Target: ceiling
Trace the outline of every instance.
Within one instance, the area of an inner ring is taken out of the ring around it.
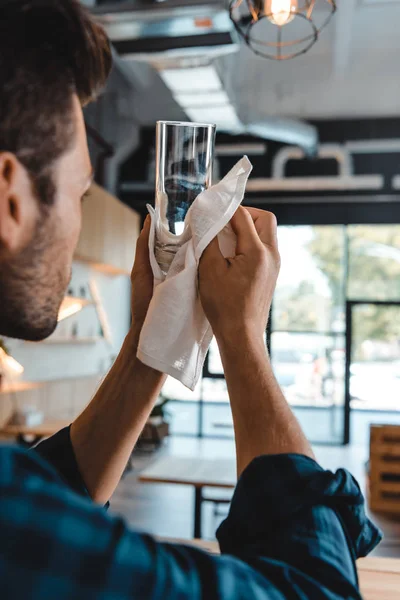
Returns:
[[[337,0],[338,10],[328,28],[322,32],[320,39],[308,53],[291,61],[279,62],[269,61],[255,56],[244,46],[237,57],[224,58],[222,72],[226,73],[227,85],[232,90],[239,115],[252,113],[255,118],[273,114],[298,117],[321,118],[364,116],[392,116],[400,114],[400,37],[399,33],[400,17],[400,2],[379,0]]]
[[[338,10],[328,28],[324,30],[318,42],[307,54],[289,61],[277,62],[257,57],[242,42],[238,53],[218,58],[215,65],[229,97],[242,123],[258,121],[271,116],[284,116],[298,118],[327,119],[333,118],[395,116],[400,115],[400,0],[337,0]],[[138,92],[133,110],[136,118],[143,124],[153,124],[156,119],[182,119],[184,114],[157,72],[147,65],[129,59],[128,65]]]

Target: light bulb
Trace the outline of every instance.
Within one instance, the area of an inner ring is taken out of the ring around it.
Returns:
[[[280,27],[285,25],[294,19],[294,12],[298,7],[298,0],[265,0],[265,13],[270,21],[272,23]]]

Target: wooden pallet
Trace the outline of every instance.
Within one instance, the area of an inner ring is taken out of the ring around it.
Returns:
[[[400,426],[388,425],[371,425],[370,432],[370,467],[369,504],[372,511],[396,514],[400,514]]]

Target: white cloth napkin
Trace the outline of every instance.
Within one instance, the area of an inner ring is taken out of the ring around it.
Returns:
[[[225,257],[234,256],[236,244],[236,237],[229,223],[243,199],[247,181],[252,169],[251,163],[245,155],[232,169],[221,182],[201,193],[196,199],[187,213],[184,232],[179,238],[179,248],[166,276],[162,273],[155,256],[155,239],[162,239],[163,233],[159,212],[148,206],[152,221],[149,244],[150,260],[154,276],[155,286],[154,293],[141,334],[137,356],[144,364],[170,375],[193,391],[201,375],[206,355],[213,336],[212,330],[202,308],[198,290],[198,269],[200,258],[208,245],[217,234],[221,251]]]

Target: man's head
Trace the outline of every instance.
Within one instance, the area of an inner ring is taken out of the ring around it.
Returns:
[[[77,0],[3,0],[0,4],[0,334],[31,340],[42,340],[54,331],[60,306],[70,279],[72,261],[81,226],[81,202],[91,183],[91,167],[81,106],[91,101],[106,82],[112,63],[110,48],[106,35]]]

